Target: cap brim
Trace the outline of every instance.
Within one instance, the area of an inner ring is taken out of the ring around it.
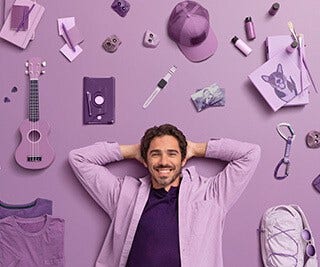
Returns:
[[[178,44],[177,44],[181,51],[190,61],[195,62],[199,62],[207,59],[212,56],[215,52],[217,48],[218,44],[217,39],[214,33],[211,28],[209,28],[208,35],[206,39],[200,44],[197,46],[191,46],[191,47]]]

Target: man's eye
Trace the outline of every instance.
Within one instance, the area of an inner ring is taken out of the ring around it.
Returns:
[[[170,151],[169,156],[176,156],[178,154],[175,152],[171,152]]]

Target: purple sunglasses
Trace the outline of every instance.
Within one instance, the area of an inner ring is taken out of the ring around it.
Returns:
[[[282,253],[273,252],[268,255],[268,262],[270,263],[271,258],[274,257],[286,257],[291,258],[295,261],[295,265],[293,266],[297,266],[298,262],[298,260],[296,256],[298,253],[298,244],[294,239],[289,232],[296,230],[294,229],[289,229],[285,230],[279,229],[280,228],[274,226],[274,228],[278,230],[279,232],[273,235],[268,238],[268,243],[270,247],[270,240],[281,234],[285,235],[289,238],[295,243],[297,250],[296,254],[293,255]],[[308,243],[307,244],[305,249],[305,253],[309,259],[315,256],[316,252],[314,245],[311,244],[311,241],[312,237],[310,231],[307,229],[303,229],[301,232],[301,236],[303,240]]]
[[[305,252],[308,257],[312,257],[315,256],[316,251],[314,245],[311,244],[311,239],[312,237],[310,231],[306,229],[303,229],[301,233],[301,238],[302,236],[303,240],[307,242],[307,243],[306,247]]]

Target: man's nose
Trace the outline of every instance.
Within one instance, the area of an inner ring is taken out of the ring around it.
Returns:
[[[168,160],[168,156],[166,154],[162,154],[164,155],[161,155],[160,160],[160,164],[163,165],[167,165],[169,161]]]

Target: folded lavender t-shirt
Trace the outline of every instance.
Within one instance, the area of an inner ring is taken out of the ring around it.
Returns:
[[[0,266],[4,266],[27,267],[25,266],[40,267],[51,266],[60,267],[64,266],[64,219],[54,218],[49,215],[45,215],[34,218],[21,218],[14,216],[10,216],[0,220]]]
[[[47,199],[37,198],[36,200],[32,202],[27,204],[23,204],[15,205],[5,203],[1,201],[0,202],[0,219],[10,216],[16,216],[26,218],[32,218],[41,216],[47,214],[52,215],[52,201]]]

